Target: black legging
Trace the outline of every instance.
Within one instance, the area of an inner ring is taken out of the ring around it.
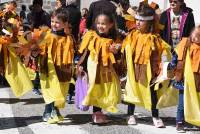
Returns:
[[[94,106],[93,107],[93,113],[97,112],[101,112],[102,109],[98,107]]]
[[[151,97],[152,109],[151,107],[152,113],[152,117],[157,117],[155,118],[159,117],[159,111],[160,110],[156,109],[157,102],[158,100],[157,99],[157,95],[156,91],[152,88],[151,89]],[[127,114],[130,115],[134,115],[135,107],[135,105],[134,104],[130,104],[129,102],[128,107],[128,109]]]

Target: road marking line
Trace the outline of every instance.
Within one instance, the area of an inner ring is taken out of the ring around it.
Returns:
[[[16,125],[14,118],[14,115],[10,104],[1,103],[0,101],[0,118],[1,118],[0,120],[3,120],[3,122],[0,126],[0,134],[19,134],[19,132]],[[9,93],[10,88],[0,88],[0,98],[10,98]]]

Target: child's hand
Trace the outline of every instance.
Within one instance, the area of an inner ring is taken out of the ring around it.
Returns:
[[[78,76],[82,75],[83,71],[83,67],[81,66],[77,66],[77,71],[76,72],[77,76]]]
[[[109,47],[109,51],[115,54],[118,52],[121,47],[121,45],[119,44],[113,44]]]
[[[83,67],[81,66],[79,66],[78,69],[78,71],[82,72],[83,71]]]
[[[172,70],[168,70],[167,72],[167,76],[169,79],[173,79],[175,75],[174,76],[174,72],[175,70],[173,68]]]

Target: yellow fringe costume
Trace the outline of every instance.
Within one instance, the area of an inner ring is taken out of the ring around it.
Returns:
[[[123,53],[125,49],[126,54],[127,68],[127,81],[125,89],[124,100],[126,102],[142,106],[148,110],[151,110],[152,105],[151,102],[151,95],[150,90],[151,84],[155,83],[155,81],[161,70],[161,57],[163,56],[167,57],[167,61],[171,60],[170,46],[166,43],[158,36],[150,33],[144,34],[136,30],[131,32],[130,33],[126,38],[123,43],[122,47],[122,51]],[[172,99],[168,99],[169,102],[162,102],[164,101],[163,96],[166,92],[171,94],[171,88],[170,90],[168,87],[169,81],[165,81],[167,82],[163,84],[163,88],[164,87],[168,88],[168,89],[159,89],[157,84],[155,85],[154,90],[158,90],[157,93],[158,101],[157,108],[165,107],[170,106],[173,102],[169,101]],[[162,101],[158,100],[162,97]]]
[[[186,47],[188,38],[183,38],[182,40],[177,47],[178,57],[178,61],[182,61],[185,60],[184,63],[183,69],[184,79],[184,111],[185,121],[195,125],[198,126],[200,126],[200,44],[191,43],[187,48],[186,51],[184,50]],[[186,52],[186,57],[182,56],[184,55],[184,51]]]
[[[11,46],[12,42],[2,36],[0,38],[0,61],[1,59],[0,71],[5,74],[5,77],[10,85],[13,92],[16,97],[20,97],[29,91],[32,90],[33,86],[23,65],[20,60],[16,55],[15,49]]]
[[[116,63],[113,53],[109,51],[109,47],[115,42],[112,39],[100,37],[100,36],[95,33],[97,32],[92,31],[88,31],[83,38],[83,40],[79,50],[79,54],[84,52],[84,50],[88,50],[90,54],[89,53],[89,57],[87,60],[87,68],[89,80],[89,88],[86,96],[83,101],[83,105],[90,105],[94,106],[99,107],[109,112],[110,112],[114,113],[118,111],[117,106],[117,105],[120,101],[120,97],[121,95],[120,90],[120,86],[118,78],[112,64]]]
[[[48,31],[44,39],[40,44],[39,46],[42,51],[39,59],[40,61],[40,71],[41,75],[40,78],[42,93],[46,104],[51,104],[49,103],[55,102],[55,106],[59,108],[63,108],[65,106],[66,96],[68,92],[69,87],[69,83],[71,79],[72,73],[72,66],[74,54],[74,50],[73,41],[72,37],[68,35],[65,37],[56,35]]]

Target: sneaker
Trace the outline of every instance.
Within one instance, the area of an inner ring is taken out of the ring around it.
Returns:
[[[42,94],[39,89],[34,88],[33,90],[32,90],[35,95],[42,95]]]
[[[54,124],[58,122],[56,119],[51,117],[51,113],[44,113],[43,116],[43,121],[49,123],[50,124]]]
[[[130,125],[136,125],[137,124],[135,119],[134,115],[131,115],[128,119],[127,124]]]
[[[55,124],[59,122],[53,118],[49,118],[51,119],[48,119],[47,123],[51,124]]]
[[[176,127],[177,133],[186,133],[186,131],[185,131],[183,123],[177,123]]]
[[[44,113],[42,118],[44,122],[47,122],[51,117],[51,113]]]
[[[59,122],[64,120],[64,118],[60,113],[58,108],[54,108],[51,113],[51,117],[56,121]]]
[[[59,119],[59,121],[63,121],[64,119],[64,118],[61,114],[58,108],[56,106],[55,108],[56,112]]]
[[[165,127],[163,122],[162,119],[154,117],[152,118],[153,120],[154,126],[157,128],[164,128]]]
[[[43,116],[43,121],[48,123],[51,124],[55,124],[59,122],[54,118],[52,117],[51,113],[44,113]]]

